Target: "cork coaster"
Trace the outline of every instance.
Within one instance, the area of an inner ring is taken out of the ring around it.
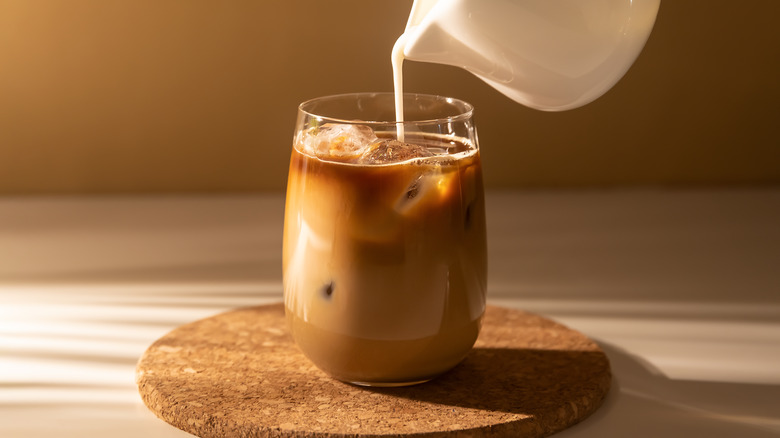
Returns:
[[[369,388],[353,386],[330,378],[310,363],[297,348],[288,334],[282,303],[235,310],[179,327],[152,344],[139,361],[137,369],[137,383],[144,402],[156,415],[174,426],[201,437],[307,437],[542,437],[557,432],[582,420],[597,409],[609,389],[611,377],[608,359],[602,350],[584,335],[543,317],[517,310],[488,306],[480,336],[473,350],[462,363],[449,372],[425,384],[399,388]]]

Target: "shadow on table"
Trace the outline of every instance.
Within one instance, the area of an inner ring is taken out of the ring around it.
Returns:
[[[614,376],[612,388],[603,406],[586,421],[555,436],[562,438],[583,436],[648,437],[688,437],[729,438],[736,437],[767,438],[780,436],[780,410],[777,405],[780,398],[780,385],[707,381],[675,380],[665,376],[648,363],[614,346],[600,342],[600,346],[607,354],[610,360]]]
[[[573,428],[560,432],[556,437],[594,436],[673,437],[706,436],[710,438],[743,437],[766,438],[779,436],[780,416],[777,406],[780,395],[780,385],[719,382],[675,380],[667,378],[650,365],[626,352],[608,344],[599,343],[609,359],[614,376],[611,388],[602,406],[587,420]],[[398,388],[366,388],[371,391],[408,399],[460,407],[530,415],[560,415],[571,406],[561,406],[561,400],[574,400],[580,409],[592,410],[598,407],[600,400],[598,386],[606,374],[598,370],[605,355],[595,352],[475,348],[463,363],[438,379],[422,385]]]
[[[392,396],[456,407],[525,415],[546,424],[553,424],[557,421],[570,422],[590,413],[600,405],[609,388],[611,378],[607,358],[602,352],[534,349],[474,348],[464,361],[452,370],[428,383],[409,387],[391,388],[367,388],[367,390]]]

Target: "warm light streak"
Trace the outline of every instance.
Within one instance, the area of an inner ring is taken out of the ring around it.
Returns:
[[[179,325],[238,307],[258,305],[281,300],[281,284],[277,281],[229,284],[133,284],[0,285],[0,405],[52,404],[57,403],[139,403],[134,381],[135,364],[148,346],[158,338]]]

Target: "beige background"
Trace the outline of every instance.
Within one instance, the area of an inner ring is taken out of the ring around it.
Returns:
[[[412,0],[263,1],[259,0],[0,0],[0,194],[238,191],[279,190],[284,187],[297,102],[313,97],[339,92],[392,90],[389,51],[404,26]],[[464,71],[453,68],[408,62],[405,70],[408,91],[453,95],[475,103],[488,187],[561,187],[559,186],[777,184],[780,180],[780,26],[779,0],[717,1],[707,0],[663,0],[655,30],[638,62],[612,91],[591,105],[564,113],[543,113],[516,105]]]

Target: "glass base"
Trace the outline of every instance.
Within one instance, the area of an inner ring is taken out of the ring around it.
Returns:
[[[426,378],[428,379],[419,380],[404,382],[372,382],[350,381],[345,381],[348,383],[359,386],[370,387],[400,387],[411,386],[426,383],[434,378]]]

